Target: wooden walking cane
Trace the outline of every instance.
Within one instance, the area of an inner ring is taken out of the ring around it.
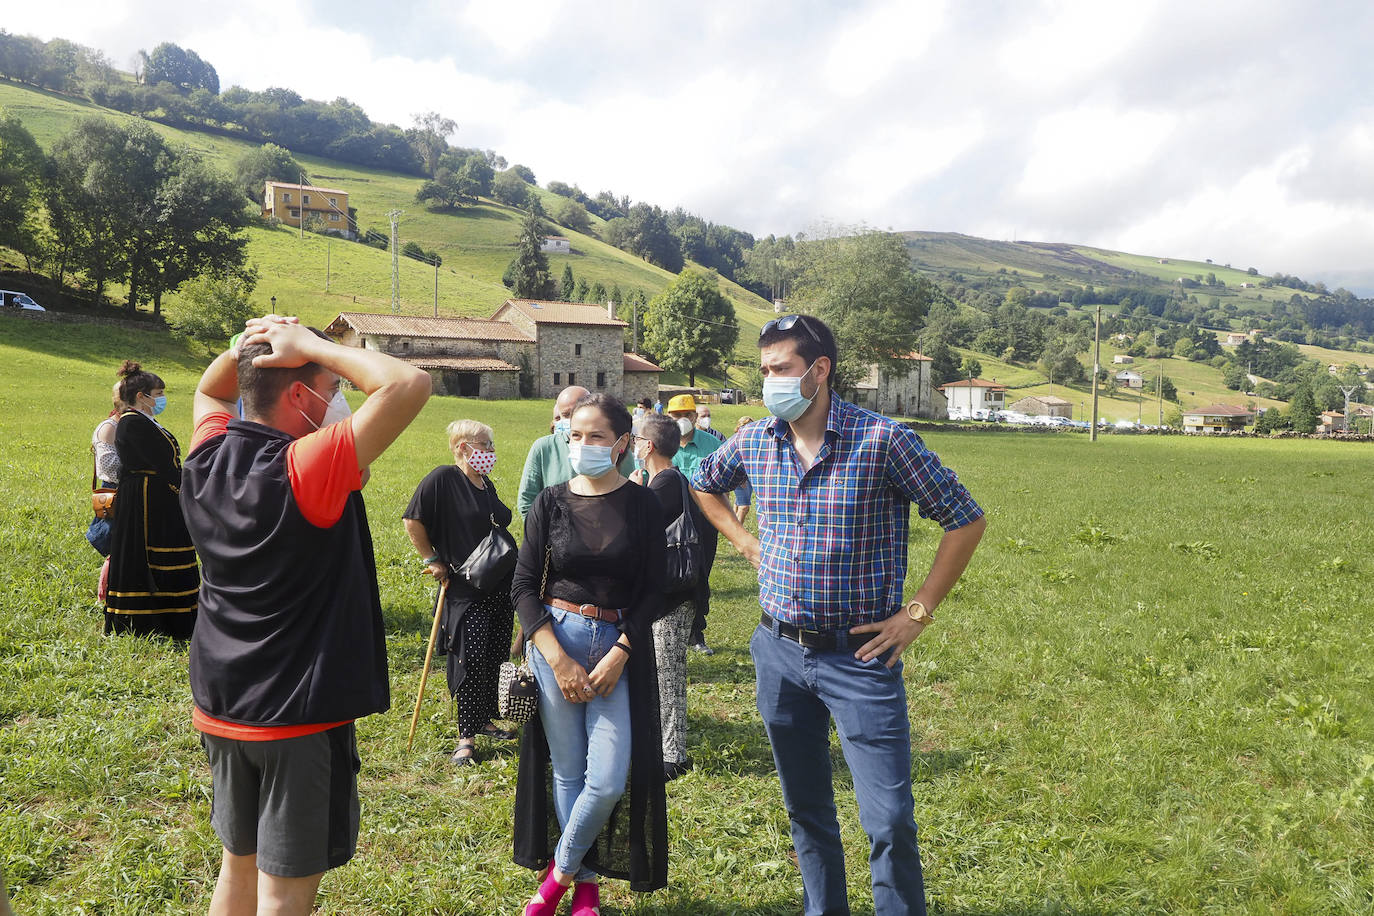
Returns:
[[[428,676],[440,626],[445,600],[448,583],[446,579],[441,585],[433,622],[421,675],[420,683],[413,715],[410,723],[407,753],[412,747]]]

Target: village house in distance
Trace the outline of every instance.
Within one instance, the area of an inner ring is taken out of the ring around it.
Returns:
[[[274,218],[286,225],[300,228],[303,218],[307,221],[316,220],[324,231],[335,233],[346,238],[354,238],[356,227],[349,210],[348,192],[337,189],[323,188],[301,183],[296,184],[267,180],[265,186],[261,215],[265,218]]]
[[[901,357],[903,369],[895,373],[873,365],[865,377],[857,382],[854,387],[840,392],[841,396],[861,407],[890,416],[932,419],[944,419],[947,415],[946,397],[932,386],[932,374],[933,360],[916,351]]]
[[[349,312],[338,315],[324,331],[343,345],[363,347],[395,356],[430,373],[436,394],[493,399],[526,397],[553,398],[566,386],[579,385],[591,391],[610,393],[629,403],[656,396],[661,368],[645,358],[624,351],[624,330],[628,324],[614,317],[613,307],[593,304],[508,299],[490,319],[431,317]]]

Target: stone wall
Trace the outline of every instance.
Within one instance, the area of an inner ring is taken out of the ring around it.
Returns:
[[[536,374],[535,397],[553,398],[564,388],[573,383],[594,392],[606,392],[619,397],[623,389],[624,350],[622,328],[616,327],[540,324],[534,369]],[[598,373],[602,373],[602,385],[597,385]]]
[[[384,335],[366,335],[366,348],[402,358],[427,356],[438,357],[473,357],[501,359],[515,366],[520,366],[520,353],[524,353],[534,360],[534,342],[474,340],[447,338],[431,338]],[[342,344],[358,346],[356,333],[350,329],[341,339]]]
[[[627,406],[631,406],[646,397],[652,404],[657,397],[659,372],[623,372],[623,400]]]
[[[878,372],[877,404],[876,411],[887,415],[921,417],[931,419],[943,419],[947,414],[944,397],[935,392],[931,383],[931,362],[912,360],[912,369],[903,375],[891,375],[886,372]]]

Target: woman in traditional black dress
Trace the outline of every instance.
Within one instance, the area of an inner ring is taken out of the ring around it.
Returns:
[[[450,575],[452,569],[461,565],[495,525],[506,530],[512,521],[512,510],[499,499],[488,477],[496,458],[492,428],[473,420],[457,420],[447,427],[454,463],[436,468],[421,481],[403,515],[405,528],[424,565],[423,572],[441,582],[448,581],[439,650],[447,653],[447,684],[457,706],[459,740],[450,760],[459,767],[473,765],[477,735],[502,740],[514,739],[516,734],[497,728],[496,687],[500,664],[508,655],[513,623],[510,575],[489,590],[480,593],[460,577]]]
[[[143,370],[137,363],[126,360],[120,371],[120,398],[126,406],[114,434],[121,469],[111,536],[110,566],[105,615],[105,633],[155,635],[188,641],[195,625],[200,580],[196,556],[179,504],[181,456],[177,439],[153,418],[166,407],[165,385],[157,375]]]

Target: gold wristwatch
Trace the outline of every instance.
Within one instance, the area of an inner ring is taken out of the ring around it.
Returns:
[[[905,609],[908,616],[911,620],[922,623],[927,626],[934,621],[934,617],[921,601],[914,599],[906,604]]]

